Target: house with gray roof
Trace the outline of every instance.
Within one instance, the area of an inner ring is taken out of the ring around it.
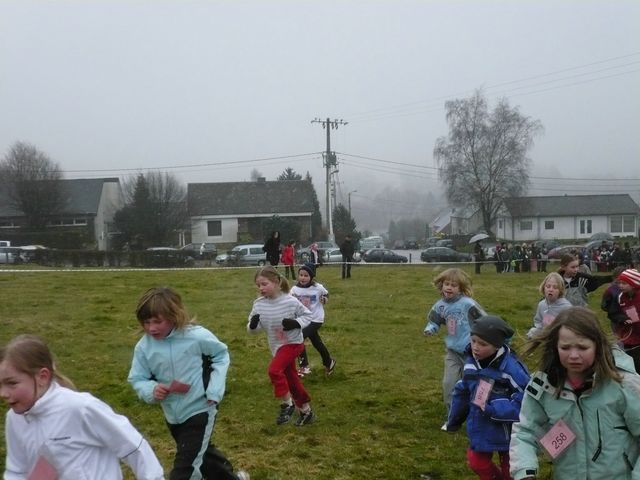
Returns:
[[[95,239],[95,245],[98,250],[109,250],[111,236],[114,232],[113,219],[116,211],[123,207],[122,193],[118,178],[93,178],[91,179],[64,179],[60,181],[65,204],[60,211],[48,219],[47,228],[83,229],[88,230],[90,238]],[[14,206],[5,192],[0,189],[0,231],[19,233],[26,223],[24,214]]]
[[[300,242],[307,242],[311,237],[311,219],[314,209],[314,187],[308,180],[267,181],[262,177],[256,181],[245,182],[195,183],[187,184],[187,201],[191,224],[191,232],[192,242],[233,243],[240,241],[263,241],[262,223],[273,216],[286,217],[300,223]]]
[[[586,240],[593,234],[599,232],[606,232],[616,237],[638,236],[640,226],[640,206],[627,194],[613,194],[609,195],[573,195],[530,197],[516,197],[504,199],[504,211],[497,219],[495,233],[498,238],[510,241],[528,241],[540,239],[563,239]]]

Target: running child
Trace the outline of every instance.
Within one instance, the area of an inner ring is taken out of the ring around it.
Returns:
[[[332,358],[328,350],[320,337],[319,330],[323,325],[325,316],[324,307],[328,299],[329,293],[326,288],[315,280],[315,267],[312,263],[307,263],[298,268],[298,282],[291,289],[290,293],[311,311],[312,318],[310,324],[302,330],[304,339],[309,338],[312,344],[321,356],[323,364],[325,368],[325,374],[328,376],[333,373],[336,363],[335,359]],[[299,375],[303,376],[311,373],[305,346],[300,356],[300,364]]]
[[[571,303],[564,297],[565,291],[565,283],[559,273],[551,272],[540,285],[539,290],[543,298],[538,304],[536,312],[534,316],[534,326],[528,331],[526,336],[530,339],[542,332],[542,329],[552,323],[555,318],[561,311],[571,307]]]
[[[579,259],[573,254],[564,254],[561,258],[558,273],[562,276],[565,283],[565,297],[573,306],[587,306],[588,302],[588,293],[593,291],[602,285],[612,281],[612,275],[605,275],[595,276],[585,273],[579,271],[580,263]]]
[[[621,340],[625,352],[633,358],[636,372],[640,372],[640,272],[634,269],[627,269],[618,275],[616,282],[621,292],[618,298],[618,302],[621,310],[627,318],[622,324],[621,329],[617,334]]]
[[[466,419],[470,447],[467,451],[468,466],[483,480],[509,479],[509,446],[512,424],[518,420],[521,403],[529,377],[528,370],[504,342],[514,334],[513,329],[500,318],[493,316],[483,316],[476,320],[471,329],[471,342],[466,351],[466,359],[463,378],[455,384],[451,408],[446,426],[447,431],[456,431]],[[498,454],[499,468],[492,460],[494,452]]]
[[[287,243],[282,252],[281,260],[285,267],[285,277],[288,278],[290,277],[293,281],[296,277],[294,266],[295,262],[295,242],[292,240]]]
[[[553,463],[553,478],[560,480],[572,479],[617,480],[636,478],[640,467],[639,457],[640,423],[640,377],[634,371],[632,359],[618,348],[611,345],[601,327],[595,313],[584,307],[573,307],[561,312],[553,323],[525,346],[523,357],[541,349],[538,367],[526,388],[518,422],[513,425],[510,448],[511,475],[517,480],[537,478],[539,465],[538,454],[544,449]]]
[[[5,422],[6,447],[7,451],[4,475],[4,480],[33,479],[101,479],[119,480],[123,478],[120,461],[127,463],[137,479],[160,480],[164,478],[162,467],[148,443],[124,416],[117,414],[105,403],[88,393],[76,391],[73,383],[57,369],[52,353],[44,341],[38,337],[30,335],[21,335],[16,337],[0,350],[0,396],[8,405]]]
[[[445,326],[446,332],[444,339],[446,348],[446,352],[444,360],[443,389],[443,397],[447,412],[450,407],[453,387],[457,381],[461,379],[464,365],[464,352],[470,341],[470,328],[475,320],[486,314],[480,305],[471,298],[473,294],[471,278],[462,270],[457,268],[450,268],[442,272],[434,279],[433,283],[443,297],[435,303],[427,315],[427,323],[423,332],[425,336],[431,336],[437,333],[441,326]]]
[[[288,295],[290,288],[286,278],[280,275],[273,266],[265,266],[257,271],[254,279],[260,295],[254,302],[248,319],[247,328],[249,333],[265,331],[270,349],[273,356],[268,368],[268,373],[272,383],[275,397],[280,400],[280,410],[275,422],[279,425],[289,422],[297,407],[299,416],[295,423],[296,426],[303,426],[314,422],[315,416],[310,403],[311,399],[298,377],[296,360],[304,348],[303,330],[311,323],[311,312],[293,296]]]
[[[227,346],[206,328],[195,324],[195,319],[190,318],[179,294],[170,287],[149,288],[141,297],[136,308],[136,317],[145,334],[136,344],[128,380],[140,398],[147,403],[160,403],[170,432],[176,443],[176,454],[170,476],[171,480],[210,478],[229,480],[249,480],[249,474],[243,470],[234,473],[231,463],[211,442],[219,405],[223,398],[227,372],[230,361]]]

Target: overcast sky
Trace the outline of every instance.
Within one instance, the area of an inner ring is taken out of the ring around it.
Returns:
[[[343,119],[349,123],[331,132],[331,147],[338,153],[337,196],[346,205],[351,190],[354,216],[370,214],[372,201],[384,196],[390,204],[407,206],[401,192],[439,193],[433,154],[434,141],[448,132],[443,105],[447,99],[468,97],[481,86],[492,106],[503,95],[524,114],[542,122],[544,131],[529,154],[533,162],[531,195],[627,192],[640,201],[640,1],[583,1],[277,1],[58,1],[0,0],[0,154],[18,140],[31,143],[61,165],[66,178],[132,175],[140,169],[159,168],[173,173],[185,182],[248,181],[254,168],[272,181],[289,165],[302,175],[309,170],[321,195],[325,187],[321,153],[326,147],[326,132],[313,118]]]

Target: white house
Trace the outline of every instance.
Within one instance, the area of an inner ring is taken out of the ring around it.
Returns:
[[[47,221],[47,229],[88,230],[90,237],[95,240],[95,247],[99,250],[107,250],[111,247],[110,243],[111,235],[115,233],[113,222],[115,212],[124,206],[121,188],[118,178],[97,178],[93,179],[64,179],[59,181],[64,200],[64,204],[59,212],[50,216]],[[9,232],[19,233],[25,226],[25,214],[15,207],[9,199],[7,193],[0,190],[0,229]]]
[[[311,182],[303,180],[266,181],[262,178],[252,182],[188,183],[188,207],[191,223],[192,242],[235,243],[242,240],[246,241],[263,239],[262,222],[266,219],[276,216],[292,219],[301,224],[300,241],[307,242],[311,237],[311,218],[314,211],[314,190]]]
[[[607,232],[616,237],[635,236],[639,235],[640,219],[640,208],[628,194],[614,194],[612,195],[574,195],[531,197],[513,197],[504,200],[504,212],[497,219],[495,230],[496,237],[508,241],[530,241],[540,239],[565,239],[586,240],[595,232]]]

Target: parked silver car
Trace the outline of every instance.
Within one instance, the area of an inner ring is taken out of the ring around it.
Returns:
[[[342,263],[342,255],[339,248],[334,248],[326,251],[324,257],[324,263]],[[353,262],[359,262],[361,259],[360,253],[355,251],[353,258]]]
[[[267,263],[266,253],[262,250],[263,244],[247,244],[245,245],[239,245],[235,247],[229,252],[225,265],[232,266],[244,266],[253,265],[262,266]]]

